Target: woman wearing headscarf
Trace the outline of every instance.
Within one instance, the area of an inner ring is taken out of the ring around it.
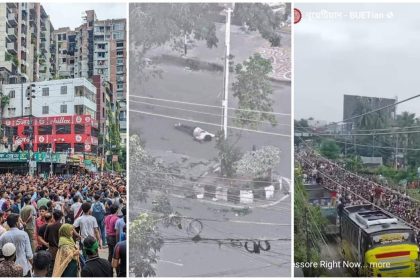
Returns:
[[[73,225],[69,224],[63,224],[59,230],[59,248],[55,259],[55,263],[53,271],[53,277],[78,277],[79,257],[79,251],[73,238],[73,233],[74,229]]]

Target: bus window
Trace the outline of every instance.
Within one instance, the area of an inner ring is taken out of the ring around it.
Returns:
[[[396,231],[389,230],[391,231],[381,232],[377,233],[371,236],[371,245],[374,247],[378,246],[394,244],[407,243],[415,243],[415,239],[414,234],[412,231],[402,231],[394,230]]]

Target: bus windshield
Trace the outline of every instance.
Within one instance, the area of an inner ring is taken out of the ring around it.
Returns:
[[[374,247],[386,245],[391,245],[405,243],[415,243],[415,237],[413,231],[401,231],[395,230],[397,231],[390,231],[375,233],[375,234],[371,236],[371,245]]]

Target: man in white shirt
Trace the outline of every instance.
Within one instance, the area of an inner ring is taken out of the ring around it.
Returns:
[[[102,242],[100,238],[100,235],[98,225],[96,218],[91,215],[91,204],[90,202],[86,202],[82,204],[81,208],[83,212],[83,215],[75,220],[74,225],[75,228],[80,230],[80,234],[82,241],[89,236],[91,236],[95,238],[99,243],[100,247],[102,246]]]
[[[175,124],[175,128],[182,131],[192,135],[194,139],[195,140],[200,142],[205,141],[210,141],[216,136],[204,130],[199,127],[194,127],[178,123],[179,124]]]
[[[75,202],[71,205],[70,209],[73,213],[74,217],[74,219],[76,219],[82,215],[81,205],[82,207],[82,205],[80,196],[76,195],[73,198],[73,202]]]

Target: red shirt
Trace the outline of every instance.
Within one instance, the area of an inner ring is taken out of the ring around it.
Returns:
[[[105,219],[104,224],[105,222],[105,227],[107,236],[116,236],[115,224],[119,218],[116,214],[112,214],[105,217]]]
[[[46,224],[45,220],[42,219],[42,217],[38,217],[35,222],[35,230],[34,235],[35,239],[38,243],[39,246],[41,244],[39,239],[38,238],[38,230],[45,224]]]

